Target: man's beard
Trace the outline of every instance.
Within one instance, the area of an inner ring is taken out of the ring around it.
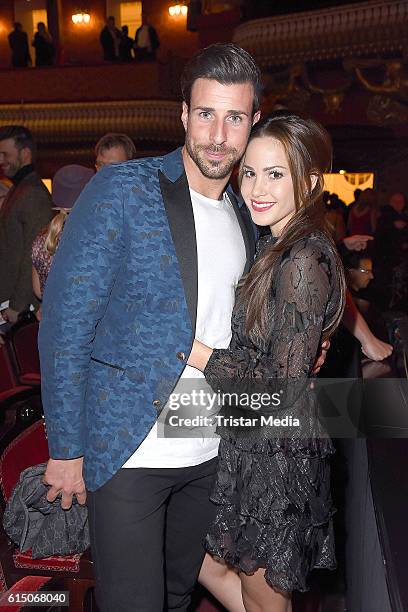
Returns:
[[[241,156],[236,148],[226,147],[222,145],[207,145],[193,144],[190,142],[187,133],[186,142],[186,148],[190,156],[200,170],[204,177],[212,179],[225,179],[230,175],[235,165],[239,160]],[[207,151],[211,153],[221,153],[226,154],[226,158],[221,161],[205,159],[201,152]]]
[[[19,154],[17,160],[15,163],[10,163],[7,168],[0,166],[0,170],[3,172],[6,177],[12,179],[22,167],[23,165]]]

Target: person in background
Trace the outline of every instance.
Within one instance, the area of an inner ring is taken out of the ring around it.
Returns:
[[[35,49],[35,66],[49,66],[53,64],[55,55],[55,49],[52,38],[44,22],[39,22],[37,25],[37,32],[35,33],[32,45]]]
[[[367,313],[370,303],[366,298],[366,294],[360,294],[361,291],[367,288],[370,283],[374,278],[372,260],[370,254],[366,251],[350,251],[343,257],[343,261],[347,274],[347,284],[350,292],[357,306],[362,313]]]
[[[375,285],[383,308],[408,312],[408,210],[404,194],[397,192],[391,195],[389,203],[382,208],[374,240],[374,267],[376,278]]]
[[[324,196],[323,200],[325,205],[325,219],[329,230],[335,243],[340,244],[346,235],[346,228],[342,208],[341,201],[336,194],[329,194],[328,192],[324,192]]]
[[[53,257],[56,251],[68,215],[84,187],[94,174],[93,170],[80,165],[73,164],[62,167],[56,173],[52,182],[52,196],[54,205],[53,210],[58,211],[47,227],[38,234],[33,243],[31,256],[32,262],[32,280],[34,293],[38,299],[42,299],[45,283],[49,272]]]
[[[101,30],[100,37],[100,43],[102,47],[104,60],[112,62],[119,60],[119,47],[121,38],[121,34],[120,30],[116,27],[115,22],[115,18],[112,16],[108,16],[105,27]]]
[[[373,236],[376,228],[376,217],[377,213],[376,206],[376,196],[374,192],[371,188],[367,188],[361,193],[357,202],[351,209],[348,216],[347,229],[349,235],[368,235]]]
[[[29,51],[29,47],[27,33],[23,31],[21,23],[15,22],[13,31],[9,33],[8,38],[10,48],[12,52],[11,57],[11,62],[13,67],[26,67],[31,65],[31,57]]]
[[[123,25],[122,28],[122,33],[119,46],[119,58],[121,62],[129,62],[133,61],[134,57],[134,43],[133,39],[129,36],[128,31],[128,25]]]
[[[136,59],[141,60],[156,60],[156,52],[160,45],[159,38],[155,29],[144,16],[142,26],[137,29],[135,36]]]
[[[362,192],[361,188],[356,188],[353,193],[354,199],[345,209],[345,219],[346,225],[347,225],[350,212],[357,203]]]
[[[2,173],[12,181],[13,185],[6,196],[0,211],[0,304],[9,303],[2,311],[2,317],[11,323],[16,323],[19,314],[35,302],[31,278],[31,247],[36,234],[52,219],[52,200],[49,192],[34,169],[35,143],[31,133],[26,127],[15,125],[7,125],[0,128],[0,164]]]
[[[98,141],[95,147],[95,158],[96,156],[95,167],[97,171],[109,164],[119,163],[135,159],[136,155],[136,148],[130,137],[125,134],[115,133],[107,133]]]

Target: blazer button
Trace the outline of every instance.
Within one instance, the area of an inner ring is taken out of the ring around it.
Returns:
[[[154,401],[153,399],[152,405],[157,409],[161,407],[161,401],[157,399],[155,399]]]
[[[181,361],[185,361],[185,353],[181,351],[180,351],[176,353],[176,357]]]

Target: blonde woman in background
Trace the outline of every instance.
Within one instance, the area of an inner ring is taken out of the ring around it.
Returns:
[[[94,174],[93,170],[80,165],[67,165],[58,170],[53,178],[52,187],[52,193],[53,201],[55,205],[54,209],[57,213],[46,228],[41,231],[34,240],[32,247],[32,276],[33,290],[37,298],[41,300],[45,284],[51,265],[53,256],[56,252],[66,219],[76,200],[85,186]]]

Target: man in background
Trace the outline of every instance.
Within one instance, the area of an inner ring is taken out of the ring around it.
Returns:
[[[100,43],[102,47],[103,51],[104,60],[113,62],[119,60],[119,46],[121,38],[121,33],[119,29],[115,27],[115,19],[113,16],[109,16],[105,25],[100,34]]]
[[[26,67],[31,65],[31,57],[29,51],[29,47],[27,34],[23,31],[21,23],[17,22],[14,25],[14,29],[8,36],[9,45],[12,51],[11,60],[13,67]]]
[[[159,38],[155,29],[146,18],[143,18],[143,23],[141,27],[137,29],[135,36],[136,59],[141,60],[156,60],[156,52],[160,44]]]
[[[95,155],[96,159],[95,163],[95,167],[97,171],[107,165],[128,161],[136,158],[136,148],[132,140],[126,134],[114,133],[107,133],[98,141],[95,147]]]
[[[31,132],[26,127],[15,125],[7,125],[0,128],[0,172],[14,183],[3,202],[0,212],[0,308],[3,319],[15,324],[19,314],[36,301],[32,289],[31,268],[31,248],[33,240],[42,227],[46,226],[52,218],[52,201],[51,196],[34,169],[35,145]]]

